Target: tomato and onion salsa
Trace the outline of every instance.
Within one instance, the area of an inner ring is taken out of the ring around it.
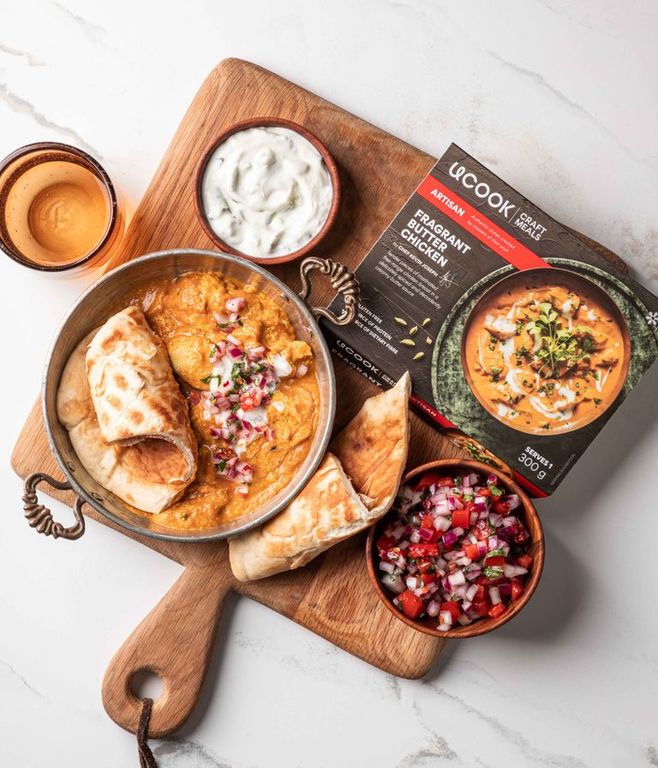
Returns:
[[[500,617],[523,594],[527,575],[534,560],[529,552],[530,534],[516,512],[522,506],[518,495],[507,492],[493,473],[485,477],[475,472],[459,475],[430,471],[402,488],[391,520],[376,543],[381,583],[394,594],[393,604],[410,619],[437,618],[437,629],[448,632],[455,625],[466,626],[479,619]]]

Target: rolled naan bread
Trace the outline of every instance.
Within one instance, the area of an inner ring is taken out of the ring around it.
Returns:
[[[123,500],[142,511],[157,513],[174,503],[193,479],[181,480],[188,472],[188,460],[173,442],[155,437],[146,437],[136,441],[108,443],[103,436],[92,400],[86,370],[87,349],[98,331],[94,331],[81,341],[71,355],[64,369],[57,394],[57,411],[59,420],[67,430],[74,450],[83,466],[98,483]]]
[[[239,581],[250,581],[302,566],[330,547],[366,528],[385,513],[393,505],[407,458],[409,435],[408,401],[410,390],[409,374],[405,375],[394,388],[367,400],[361,410],[334,442],[333,453],[328,453],[308,484],[285,510],[261,527],[229,541],[230,564],[234,575]]]
[[[191,428],[186,401],[175,379],[164,344],[152,331],[143,313],[139,308],[131,306],[109,318],[96,334],[90,344],[86,356],[86,368],[92,401],[103,437],[107,443],[131,444],[150,438],[172,443],[185,459],[170,479],[175,482],[190,480],[196,472],[197,444]]]
[[[411,392],[411,380],[407,371],[393,388],[366,400],[361,409],[348,425],[337,436],[330,448],[339,459],[357,492],[361,494],[373,518],[377,519],[390,509],[395,499],[407,461],[409,441],[409,399]]]
[[[302,566],[333,545],[351,536],[368,524],[369,512],[349,481],[336,457],[328,453],[305,488],[283,512],[261,527],[241,536],[231,539],[229,543],[230,562],[233,573],[241,581],[250,581]]]

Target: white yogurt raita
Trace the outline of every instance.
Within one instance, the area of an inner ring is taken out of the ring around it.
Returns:
[[[201,187],[202,204],[210,227],[226,243],[246,255],[262,258],[283,256],[299,250],[316,236],[326,222],[333,201],[333,187],[330,175],[320,153],[311,142],[298,133],[287,128],[262,126],[247,129],[232,134],[212,154],[206,166]]]

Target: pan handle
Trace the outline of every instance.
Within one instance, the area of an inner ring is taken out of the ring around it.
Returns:
[[[310,306],[311,311],[316,317],[320,316],[325,318],[336,325],[347,325],[353,322],[356,317],[359,303],[359,283],[354,274],[344,265],[329,258],[311,256],[302,260],[300,270],[302,289],[298,295],[306,302],[311,292],[310,272],[318,268],[322,274],[329,276],[332,288],[339,294],[343,296],[344,304],[342,312],[338,316],[327,307]]]
[[[55,521],[50,510],[39,503],[36,490],[39,483],[45,481],[57,490],[72,490],[71,485],[65,481],[59,481],[45,473],[36,472],[29,475],[26,479],[24,485],[24,492],[22,497],[24,513],[30,527],[35,528],[37,532],[55,538],[62,538],[72,540],[80,538],[85,530],[85,521],[81,511],[84,500],[78,497],[75,502],[73,510],[76,521],[73,525],[66,527]]]

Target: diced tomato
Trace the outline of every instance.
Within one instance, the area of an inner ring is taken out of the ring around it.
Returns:
[[[487,589],[483,584],[477,584],[477,590],[472,601],[476,602],[480,602],[486,599],[488,594]]]
[[[532,555],[528,554],[524,554],[517,557],[517,561],[518,565],[525,568],[529,570],[531,568],[533,561]]]
[[[513,601],[518,599],[522,595],[524,591],[524,587],[520,580],[516,578],[513,578],[510,583],[511,585],[511,600]]]
[[[415,558],[436,557],[439,555],[438,544],[434,543],[421,543],[417,544],[411,544],[408,548],[409,557]]]
[[[525,528],[519,526],[519,528],[513,537],[513,541],[518,544],[522,544],[526,542],[529,538],[529,534]]]
[[[441,475],[435,472],[426,472],[417,482],[415,486],[415,491],[424,490],[432,485],[450,487],[454,484],[452,478]]]
[[[423,514],[421,521],[421,528],[430,530],[434,530],[434,521],[433,517],[429,514]]]
[[[502,516],[507,516],[509,513],[509,503],[500,499],[493,502],[492,507],[493,512]]]
[[[409,590],[406,590],[397,596],[404,614],[410,618],[415,619],[421,615],[424,609],[424,604],[421,598]]]
[[[459,605],[456,601],[446,601],[440,605],[440,611],[449,611],[452,617],[453,623],[456,622],[460,614],[460,610]]]
[[[436,574],[432,573],[423,573],[422,576],[423,586],[426,586],[430,584],[436,582],[437,578]]]
[[[472,560],[478,560],[480,556],[480,549],[477,544],[464,544],[464,554]]]
[[[489,610],[491,606],[488,600],[481,600],[473,603],[472,607],[475,612],[481,617],[488,615]]]
[[[486,497],[491,497],[491,491],[487,488],[480,488],[476,495]]]
[[[486,520],[479,520],[476,524],[473,530],[474,534],[478,540],[487,540],[490,536],[492,532],[491,527]]]
[[[420,559],[416,561],[416,565],[421,574],[425,574],[432,569],[433,565],[433,561],[430,559]]]
[[[490,618],[496,618],[501,615],[506,611],[506,606],[501,603],[493,606],[489,609],[488,614]]]
[[[506,561],[506,557],[499,555],[490,555],[485,558],[484,563],[485,567],[490,567],[501,566],[505,565]]]
[[[397,546],[396,546],[389,549],[385,554],[388,560],[394,562],[398,561],[404,554],[402,550]]]
[[[488,587],[497,585],[503,582],[505,579],[503,571],[501,567],[498,567],[499,575],[497,575],[490,577],[483,575],[479,576],[477,580],[476,580],[478,584],[485,585]]]
[[[255,389],[250,392],[246,392],[240,396],[240,403],[243,411],[250,411],[259,406],[263,399],[263,392],[259,389]]]
[[[452,527],[459,527],[465,529],[469,527],[470,519],[470,513],[468,509],[462,509],[460,510],[453,510],[451,517],[451,523]]]
[[[378,550],[382,551],[387,551],[392,548],[396,546],[397,542],[393,537],[382,535],[377,541],[376,546]]]

